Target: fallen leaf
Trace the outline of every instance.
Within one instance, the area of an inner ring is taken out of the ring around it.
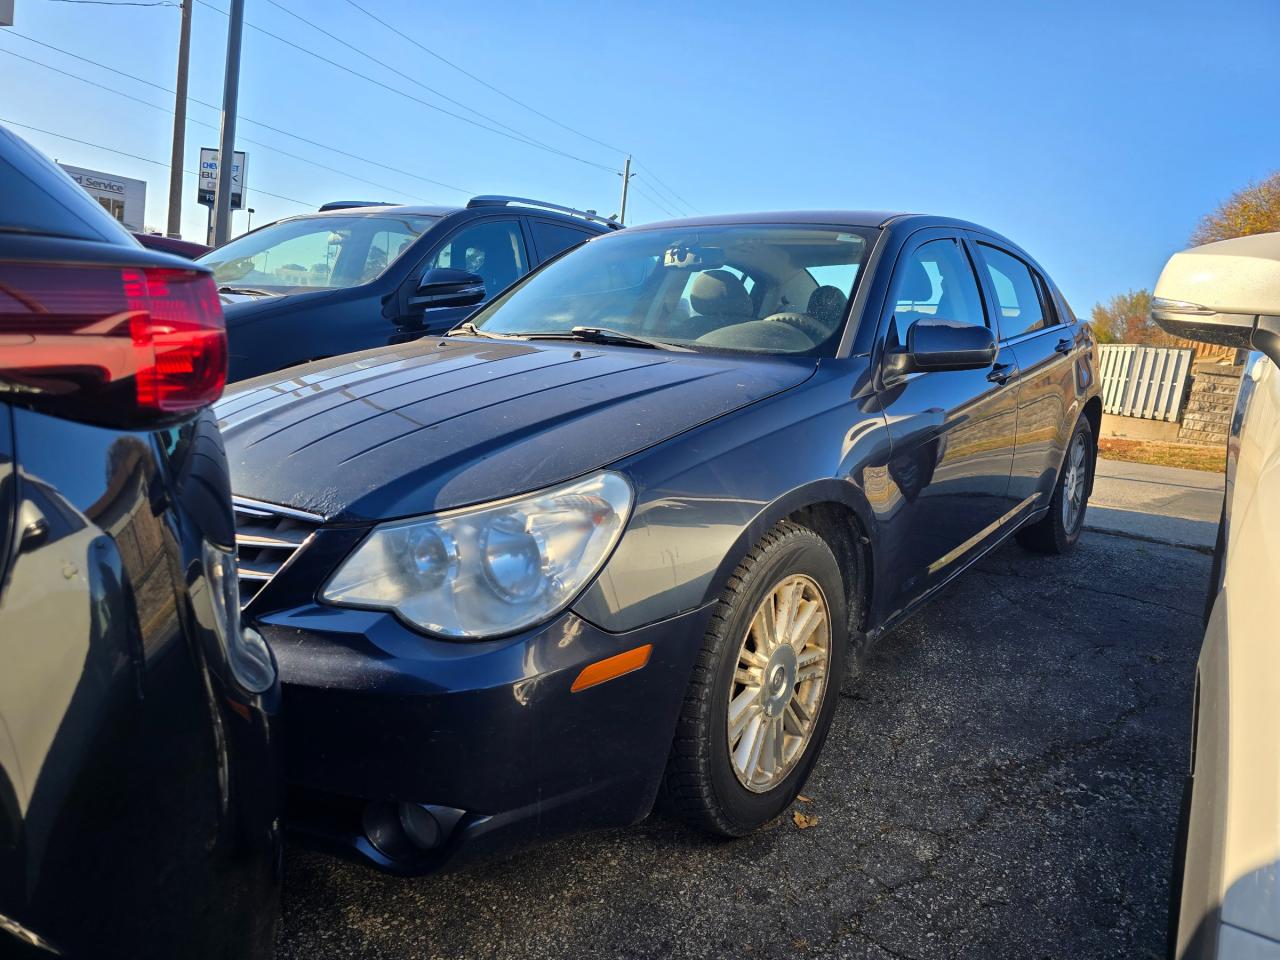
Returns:
[[[798,810],[793,812],[793,820],[796,826],[801,830],[808,829],[817,825],[820,821],[820,817],[816,815],[809,815]]]
[[[798,794],[796,798],[799,801],[805,803],[809,803],[813,802],[811,798],[802,794]]]

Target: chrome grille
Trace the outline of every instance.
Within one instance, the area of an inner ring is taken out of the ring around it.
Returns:
[[[304,545],[323,518],[306,512],[240,497],[232,497],[236,531],[236,555],[242,608],[248,605],[257,594]]]

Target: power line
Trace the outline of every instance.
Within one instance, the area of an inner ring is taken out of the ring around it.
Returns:
[[[655,185],[655,187],[661,187],[672,200],[678,203],[691,212],[697,212],[696,208],[690,203],[678,194],[661,180],[652,169],[642,165],[637,165],[642,167],[647,173],[649,178]]]
[[[343,150],[251,118],[241,114],[241,119],[256,126],[361,162],[376,166],[407,177],[467,195],[474,195],[475,191],[433,179]],[[80,61],[123,77],[170,94],[174,93],[173,89],[100,62],[25,35],[16,31],[11,31],[12,35]],[[188,101],[215,111],[220,110],[216,105],[189,95]],[[111,90],[120,95],[152,107],[164,108],[120,91]],[[59,69],[42,62],[27,58],[8,50],[3,50],[5,52],[53,70]],[[98,86],[102,85],[67,72],[66,75]],[[269,150],[275,150],[284,153],[277,148],[264,144],[258,144]],[[212,125],[193,120],[192,121],[207,126]],[[396,193],[404,193],[396,189]],[[309,163],[314,161],[305,160]],[[252,142],[245,138],[247,142]]]
[[[343,0],[350,6],[425,53],[498,95],[539,117],[581,138],[604,148],[622,154],[631,152],[601,140],[569,125],[539,110],[535,107],[517,98],[452,61],[410,36],[405,32],[370,11],[355,0]],[[696,212],[696,208],[661,180],[652,169],[644,166],[650,178],[672,198],[672,202],[677,202],[689,211]],[[267,0],[277,6],[276,0]]]
[[[365,184],[428,203],[433,202],[426,198],[414,195],[390,186],[373,181],[339,168],[332,167],[309,158],[289,152],[275,146],[241,136],[238,140],[264,149],[270,152],[294,159],[315,167],[333,172]],[[173,110],[166,107],[109,87],[70,72],[5,49],[0,49],[0,53],[4,53],[121,97],[125,98],[169,115],[173,115]],[[217,125],[191,118],[187,121],[214,130],[218,129]]]
[[[557,152],[561,152],[555,147],[478,110],[420,81],[406,72],[400,70],[333,33],[321,27],[275,0],[266,0],[273,6],[307,26],[357,54],[428,92],[501,128],[532,144]]]
[[[647,180],[649,186],[653,194],[664,203],[674,207],[678,215],[688,216],[689,212],[687,207],[670,198],[665,191],[660,190],[651,175],[650,175]],[[644,178],[644,174],[635,174],[639,177]]]
[[[679,218],[680,214],[673,211],[660,201],[651,193],[645,190],[637,184],[633,184],[632,189],[639,193],[647,199],[655,206],[664,212],[670,217],[675,218]]]
[[[570,159],[588,166],[608,172],[616,172],[614,168],[526,138],[486,124],[467,116],[445,109],[320,54],[247,21],[245,26],[345,72],[351,74],[390,92],[445,115],[512,140]],[[225,16],[226,12],[204,0],[195,0],[200,4]]]
[[[140,0],[47,0],[47,2],[57,2],[107,6],[136,7],[180,7],[180,4],[169,0],[153,0],[153,2],[140,2]]]
[[[345,0],[349,5],[424,52],[486,88],[547,121],[573,134],[607,149],[622,154],[629,152],[619,147],[613,146],[578,130],[544,113],[511,95],[441,55],[374,14],[353,0]]]
[[[157,160],[59,133],[0,117],[0,123],[24,129],[87,146],[99,150],[163,167],[167,169],[171,166],[170,162]],[[311,208],[317,207],[315,203],[297,199],[255,188],[256,193]],[[198,172],[184,169],[182,173],[193,176],[198,176]]]

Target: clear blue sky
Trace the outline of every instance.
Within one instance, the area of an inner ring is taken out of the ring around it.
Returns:
[[[600,142],[634,153],[638,167],[629,220],[659,220],[690,206],[698,212],[837,207],[930,211],[968,218],[1010,235],[1044,263],[1080,313],[1117,291],[1151,285],[1168,253],[1181,247],[1199,217],[1230,192],[1280,167],[1280,2],[1276,0],[1158,0],[834,2],[642,4],[632,2],[414,3],[409,0],[357,0],[381,18],[484,80]],[[355,155],[475,192],[505,192],[615,212],[621,180],[616,174],[495,135],[375,86],[252,29],[245,29],[241,114]],[[0,117],[156,160],[168,159],[171,116],[8,55],[20,54],[171,109],[173,96],[22,39],[20,33],[170,88],[174,80],[179,12],[171,6],[115,7],[40,0],[16,0],[16,27],[0,29]],[[622,155],[539,118],[449,67],[339,0],[246,0],[248,22],[455,113],[482,114],[567,153],[618,169]],[[249,190],[256,223],[306,209],[255,189],[314,203],[340,198],[458,202],[468,195],[368,164],[241,121],[249,158]],[[14,129],[62,161],[148,180],[148,225],[164,227],[167,169],[18,127]],[[190,95],[220,103],[225,42],[227,0],[196,0]],[[188,176],[182,232],[202,240],[206,216]],[[216,145],[215,129],[189,123],[186,167],[195,170],[200,145]],[[376,187],[275,152],[267,144],[379,183]],[[375,63],[284,12],[283,7],[374,56]],[[217,126],[218,111],[192,104],[188,117]],[[449,104],[395,70],[466,105]]]

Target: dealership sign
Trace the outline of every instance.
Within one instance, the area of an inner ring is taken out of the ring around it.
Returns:
[[[198,193],[198,202],[213,207],[219,167],[219,151],[215,148],[201,148],[200,155]],[[245,209],[245,190],[247,159],[245,152],[235,151],[231,177],[231,209]]]
[[[61,163],[61,168],[109,213],[131,231],[140,233],[144,228],[144,219],[146,196],[146,182],[136,179]]]

